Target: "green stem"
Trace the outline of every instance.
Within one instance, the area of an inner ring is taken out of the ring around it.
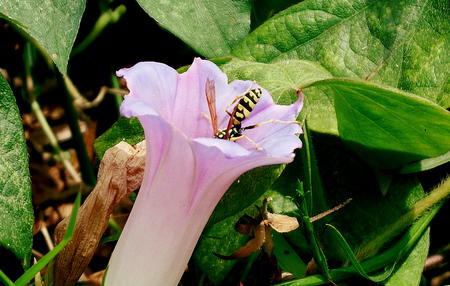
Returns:
[[[443,200],[450,195],[450,176],[423,198],[414,204],[409,210],[393,223],[383,232],[370,240],[366,247],[361,248],[363,249],[367,249],[368,253],[375,252],[387,242],[394,238],[396,236],[402,231],[410,225],[432,207]]]
[[[15,285],[12,280],[10,280],[8,276],[2,271],[0,269],[0,281],[4,283],[7,286],[13,286]]]
[[[124,5],[120,5],[114,10],[110,9],[102,13],[94,25],[94,26],[90,32],[82,42],[75,47],[72,51],[71,56],[77,55],[88,47],[102,32],[108,25],[118,22],[122,16],[126,12],[126,8]]]
[[[116,106],[117,114],[117,118],[121,117],[120,116],[120,114],[119,109],[120,111],[120,106],[123,100],[123,96],[122,96],[118,94],[113,94],[114,100]],[[118,79],[116,75],[114,74],[112,74],[111,79],[111,81],[113,89],[118,89],[120,88]]]
[[[61,148],[55,135],[42,111],[42,110],[36,98],[34,91],[34,83],[31,74],[33,58],[32,47],[28,41],[25,46],[24,53],[25,72],[26,80],[26,87],[30,103],[31,109],[34,114],[39,122],[44,133],[48,139],[50,144],[54,150],[58,159],[62,162],[65,168],[71,176],[74,179],[75,183],[81,183],[81,179],[79,175],[70,162],[70,155],[68,156]]]
[[[31,108],[37,119],[40,123],[43,131],[50,143],[50,144],[56,153],[58,159],[62,162],[64,167],[68,172],[77,184],[81,183],[81,179],[79,175],[75,169],[72,165],[70,161],[70,155],[63,151],[59,145],[56,137],[47,121],[37,100],[33,99],[30,104]]]
[[[298,204],[301,214],[297,219],[300,220],[300,225],[303,225],[303,230],[306,238],[312,250],[313,257],[320,271],[323,275],[328,281],[332,281],[332,279],[328,265],[326,257],[318,242],[313,225],[309,216],[309,211],[308,204],[306,200],[307,194],[311,192],[304,193],[303,186],[299,181],[297,187],[297,192],[300,197],[298,201]]]
[[[78,114],[74,106],[73,102],[73,98],[69,95],[70,91],[68,90],[72,87],[66,85],[65,83],[66,91],[65,97],[66,101],[66,112],[68,124],[70,128],[74,142],[76,146],[76,152],[78,160],[80,164],[80,169],[82,176],[83,180],[87,186],[94,186],[96,182],[96,178],[89,158],[84,140],[78,122]],[[62,82],[67,83],[67,77],[63,75]]]

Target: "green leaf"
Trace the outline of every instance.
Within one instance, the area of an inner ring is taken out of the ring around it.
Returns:
[[[85,0],[74,1],[70,0],[0,0],[0,13],[17,22],[22,23],[18,27],[38,42],[43,47],[45,51],[55,63],[61,73],[66,75],[67,69],[67,65],[72,47],[76,37],[80,23],[85,7]]]
[[[195,1],[183,0],[171,0],[167,1],[159,0],[137,0],[140,6],[153,18],[161,25],[186,43],[203,56],[208,57],[217,57],[229,55],[231,49],[247,35],[250,29],[250,22],[251,0],[246,0],[224,1],[202,0]]]
[[[420,285],[422,274],[424,264],[428,253],[430,241],[429,229],[418,242],[401,266],[385,283],[385,285],[390,286],[403,286]]]
[[[279,61],[303,59],[318,62],[335,77],[355,77],[374,81],[416,93],[437,103],[446,108],[450,106],[450,79],[448,75],[450,56],[446,49],[450,44],[450,27],[448,3],[444,0],[433,0],[429,1],[417,0],[392,1],[388,0],[373,1],[369,0],[340,0],[334,1],[306,0],[285,10],[271,18],[255,30],[233,50],[233,55],[244,60],[268,63],[275,63]],[[305,90],[306,98],[313,97],[320,104],[316,108],[327,114],[333,103],[328,90],[309,90]],[[336,134],[335,124],[324,127],[310,119],[310,126],[315,131]],[[329,121],[333,120],[333,112]]]
[[[95,140],[94,146],[97,156],[101,159],[106,151],[110,148],[122,141],[129,143],[130,145],[134,145],[144,140],[144,134],[143,129],[137,118],[128,118],[120,117],[118,121],[112,125],[113,126]]]
[[[404,174],[419,172],[426,171],[447,163],[450,162],[450,151],[438,157],[437,157],[426,159],[414,162],[405,166],[401,169],[400,168],[399,173]]]
[[[300,278],[305,276],[307,266],[284,237],[282,234],[273,231],[272,234],[273,243],[274,243],[273,253],[276,257],[279,265],[282,270],[293,274],[296,278]]]
[[[303,0],[283,0],[279,1],[267,0],[260,0],[256,1],[253,1],[252,5],[253,5],[251,16],[251,25],[252,29],[256,28],[268,19],[277,13],[289,7],[302,1]]]
[[[236,180],[220,201],[209,220],[208,225],[211,225],[237,213],[250,206],[263,194],[264,194],[277,179],[285,168],[285,165],[271,165],[257,168],[245,173]]]
[[[200,240],[196,247],[193,258],[196,263],[208,277],[212,281],[216,284],[218,284],[226,277],[238,260],[223,260],[212,253],[216,253],[224,255],[229,255],[245,244],[249,240],[249,236],[242,235],[234,230],[234,226],[238,219],[247,212],[249,215],[253,215],[255,208],[251,206],[215,224],[208,228],[203,232]]]
[[[362,158],[373,166],[382,169],[390,169],[399,167],[409,162],[426,158],[436,157],[450,151],[450,113],[432,102],[401,91],[361,81],[338,79],[316,82],[316,85],[325,85],[333,90],[335,95],[335,105],[340,137],[352,147]]]
[[[328,71],[318,64],[310,61],[298,60],[291,60],[281,61],[274,63],[262,63],[247,61],[243,61],[236,58],[221,67],[228,76],[230,81],[235,79],[248,80],[254,80],[259,84],[270,92],[276,103],[281,104],[290,104],[296,97],[296,90],[300,89],[316,81],[324,79],[332,78],[332,76]],[[307,117],[310,124],[314,126],[316,130],[328,131],[335,130],[333,133],[337,133],[337,127],[336,120],[332,103],[332,97],[328,97],[326,94],[315,96],[313,88],[308,88],[308,92],[305,91],[304,108],[301,113],[301,118]]]
[[[32,246],[32,234],[34,219],[31,201],[31,191],[30,176],[28,166],[28,156],[23,133],[22,123],[17,105],[11,90],[8,84],[0,73],[0,244],[4,247],[13,252],[22,263],[24,267],[28,267]]]

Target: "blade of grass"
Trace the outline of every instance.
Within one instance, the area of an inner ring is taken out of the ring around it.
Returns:
[[[353,251],[350,246],[342,235],[337,228],[330,224],[325,224],[335,237],[340,246],[344,251],[348,259],[349,259],[356,270],[360,275],[367,279],[377,283],[384,281],[390,277],[394,272],[395,267],[397,263],[395,262],[384,272],[380,274],[376,275],[370,275],[366,272],[361,264],[357,259]]]
[[[38,272],[40,272],[49,262],[53,260],[60,251],[69,243],[72,238],[75,227],[76,219],[81,199],[81,193],[79,192],[75,200],[73,208],[67,230],[62,241],[57,245],[56,245],[54,249],[49,252],[44,256],[35,264],[30,268],[21,276],[17,279],[13,285],[19,286],[23,286],[28,284],[28,282],[32,280]]]

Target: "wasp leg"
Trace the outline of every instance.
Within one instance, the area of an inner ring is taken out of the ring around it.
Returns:
[[[286,121],[274,119],[272,119],[270,120],[264,121],[254,125],[243,127],[242,130],[246,130],[255,128],[269,123],[273,123],[290,124],[297,124],[301,126],[302,124],[301,122],[297,121]]]
[[[228,139],[231,141],[235,141],[241,139],[245,139],[249,141],[250,143],[254,145],[254,146],[257,150],[261,150],[262,148],[254,141],[245,135],[242,135]]]
[[[249,86],[245,92],[235,97],[231,103],[227,105],[226,110],[231,107],[234,103],[242,98],[245,94],[249,92],[256,83],[254,80],[250,86]],[[231,114],[228,111],[226,112],[229,114]]]

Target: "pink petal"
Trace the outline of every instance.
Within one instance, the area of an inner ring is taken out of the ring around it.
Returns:
[[[119,71],[118,75],[125,76],[130,92],[121,106],[121,111],[124,116],[137,116],[143,126],[147,144],[146,168],[141,189],[127,223],[111,258],[105,285],[177,285],[183,273],[203,228],[219,200],[232,183],[243,173],[258,166],[291,162],[294,156],[293,150],[302,146],[297,134],[301,132],[301,128],[295,124],[270,123],[244,132],[264,149],[259,150],[253,145],[243,139],[233,142],[227,140],[212,138],[211,122],[201,114],[209,114],[205,94],[205,84],[207,79],[215,81],[218,118],[224,129],[230,117],[225,113],[226,106],[236,97],[255,85],[249,81],[238,81],[228,84],[226,76],[211,62],[196,59],[186,74],[178,75],[172,68],[156,63],[141,63],[132,68]],[[302,107],[302,98],[290,106],[279,106],[274,104],[268,92],[264,91],[263,95],[251,114],[243,123],[246,126],[272,119],[293,121]]]
[[[175,101],[178,73],[167,65],[155,62],[141,62],[130,68],[125,68],[118,71],[117,76],[125,78],[130,92],[126,97],[130,97],[141,100],[151,107],[166,120],[170,121],[172,117],[174,101]]]

